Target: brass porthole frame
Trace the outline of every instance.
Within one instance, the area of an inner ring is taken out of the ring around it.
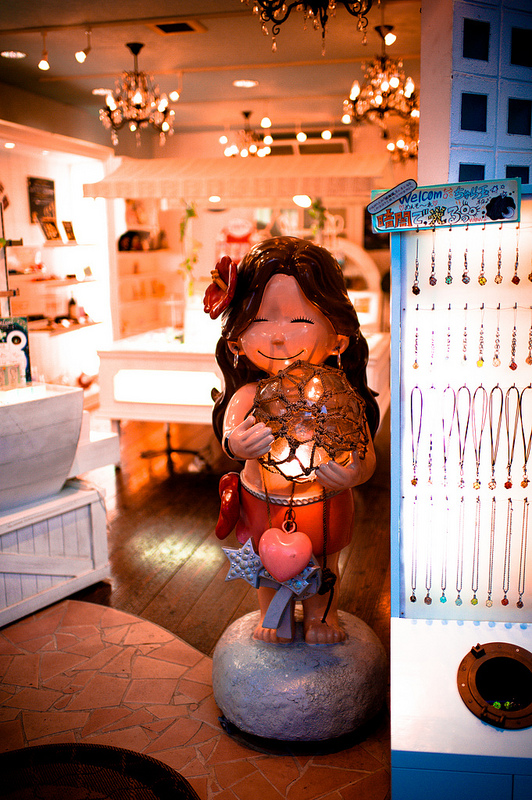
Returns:
[[[467,708],[482,721],[495,727],[513,730],[519,730],[532,726],[532,701],[526,706],[517,710],[496,707],[488,702],[480,693],[477,686],[477,675],[480,668],[485,666],[489,661],[499,658],[506,658],[511,659],[521,664],[529,670],[532,679],[532,653],[523,648],[512,644],[501,642],[492,642],[485,644],[478,644],[463,658],[458,669],[457,682],[459,693]]]

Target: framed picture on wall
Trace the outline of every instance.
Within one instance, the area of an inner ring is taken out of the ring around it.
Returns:
[[[27,177],[29,204],[31,223],[38,223],[41,218],[46,217],[55,219],[56,215],[55,204],[55,185],[54,180],[36,177]]]
[[[49,217],[43,217],[39,219],[39,223],[42,229],[47,241],[55,241],[62,242],[62,239],[55,218]]]
[[[72,242],[76,242],[76,237],[73,229],[72,222],[68,221],[62,221],[62,225],[65,231],[66,236],[68,241]]]

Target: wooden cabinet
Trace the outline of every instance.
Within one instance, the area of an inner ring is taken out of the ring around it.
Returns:
[[[165,250],[118,252],[117,259],[118,329],[121,338],[159,328],[170,327],[182,327],[183,323],[185,300],[185,283],[183,273],[180,268],[182,255],[175,251]]]

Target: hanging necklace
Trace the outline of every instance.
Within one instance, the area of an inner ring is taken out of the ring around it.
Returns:
[[[529,502],[526,497],[523,502],[523,512],[521,538],[518,586],[518,599],[516,603],[517,608],[519,609],[523,608],[524,604],[522,598],[525,591],[526,567],[527,550],[528,530]]]
[[[502,258],[502,251],[501,244],[499,244],[497,259],[497,272],[494,281],[497,284],[501,284],[503,279],[501,274]],[[502,231],[502,224],[501,226],[501,233]]]
[[[446,520],[445,524],[446,530],[446,534],[443,538],[442,543],[442,559],[441,582],[441,590],[440,603],[445,604],[447,601],[446,595],[447,571],[447,544],[449,532],[449,517],[450,513],[449,508],[449,500],[447,495],[446,497]]]
[[[494,354],[492,362],[493,366],[496,367],[500,366],[501,362],[500,361],[500,302],[497,308],[497,324],[495,336],[494,349]]]
[[[491,608],[493,604],[492,598],[493,586],[494,549],[495,539],[496,507],[496,499],[493,495],[492,500],[491,509],[490,532],[489,557],[487,591],[486,607]]]
[[[517,303],[515,303],[514,308],[514,322],[511,340],[511,360],[509,366],[512,371],[515,371],[517,368],[517,364],[515,358],[516,354],[517,342]]]
[[[484,364],[483,351],[484,353],[484,303],[482,303],[481,310],[481,321],[479,333],[479,352],[477,362],[477,367],[481,368]]]
[[[530,455],[532,444],[532,425],[527,441],[523,417],[523,399],[526,391],[532,389],[532,385],[528,385],[522,390],[519,401],[519,409],[520,425],[522,437],[524,462],[523,465],[523,477],[521,481],[521,487],[526,488],[530,483],[527,473],[527,465]]]
[[[458,389],[456,396],[456,418],[458,438],[459,460],[460,472],[459,487],[462,488],[465,486],[464,475],[464,466],[465,448],[469,426],[471,409],[471,394],[469,389],[465,384]],[[463,390],[467,396],[467,401],[466,410],[467,414],[465,424],[461,422],[460,405],[460,394]],[[463,439],[462,437],[463,430]]]
[[[432,605],[432,599],[430,595],[432,581],[432,538],[430,534],[433,528],[433,502],[431,496],[430,501],[430,521],[428,543],[428,548],[426,564],[425,579],[426,594],[424,598],[424,605]]]
[[[434,326],[431,333],[430,361],[430,369],[432,369],[434,361],[435,351],[435,333]],[[434,311],[435,309],[434,303],[431,310]]]
[[[419,264],[418,255],[419,241],[417,238],[416,243],[416,253],[415,262],[414,279],[412,287],[412,293],[416,296],[420,294],[419,279]]]
[[[417,525],[418,519],[417,494],[414,498],[413,508],[412,529],[412,551],[411,574],[411,589],[410,602],[415,603],[416,601],[417,566]]]
[[[511,558],[512,519],[513,517],[513,507],[512,500],[508,497],[507,520],[506,526],[505,547],[503,574],[503,584],[502,582],[503,596],[501,603],[503,606],[507,606],[509,602],[507,596],[510,586]]]
[[[446,349],[446,353],[445,357],[447,361],[450,357],[451,341],[451,332],[450,321],[451,303],[448,306],[448,322],[447,326]],[[531,332],[530,336],[532,340],[532,323],[531,326]],[[532,362],[532,350],[531,352],[531,364]]]
[[[450,439],[456,410],[456,394],[453,388],[449,384],[444,391],[444,408],[442,416],[443,440],[443,480],[444,486],[447,486],[447,469]],[[452,408],[450,416],[450,420],[448,426],[446,425],[445,410],[445,399],[447,391],[452,393]]]
[[[452,254],[451,247],[449,247],[448,256],[448,263],[447,274],[445,278],[445,283],[448,285],[452,284],[453,280],[451,272],[452,264]]]
[[[528,365],[532,365],[532,321],[529,329],[528,340],[528,353],[525,362]],[[532,312],[532,305],[530,308]],[[531,315],[532,318],[532,313]]]
[[[418,353],[419,333],[418,326],[416,325],[414,337],[414,352],[415,358],[412,366],[415,370],[419,368],[418,357]],[[417,305],[416,310],[417,312],[419,309],[419,305]]]
[[[423,411],[423,397],[421,389],[416,385],[411,392],[410,406],[411,418],[411,434],[412,456],[412,470],[413,468],[411,483],[414,487],[418,484],[417,471],[418,456],[422,425]],[[415,420],[416,412],[414,407],[416,402],[414,400],[415,394],[418,398],[418,410],[417,408],[418,419],[417,426]]]
[[[455,605],[460,606],[462,605],[461,593],[463,582],[463,560],[464,538],[464,496],[462,496],[460,501],[459,518],[458,545],[457,567],[456,584],[457,596],[455,600]]]
[[[467,361],[467,315],[468,305],[466,302],[464,309],[464,317],[463,340],[462,347],[463,361]]]
[[[479,563],[480,535],[481,503],[479,495],[476,499],[475,516],[474,539],[473,554],[472,577],[472,593],[471,604],[475,606],[478,604],[478,600],[477,596],[479,580]]]
[[[487,282],[485,275],[485,256],[484,243],[482,249],[480,270],[478,278],[478,282],[480,286],[485,286]],[[485,223],[483,229],[483,235],[485,230]],[[484,234],[483,239],[484,241]]]
[[[516,253],[514,269],[514,274],[511,280],[514,285],[518,285],[520,283],[520,279],[518,275],[519,259],[519,238],[520,226],[517,222],[516,237]]]
[[[468,271],[467,253],[468,253],[467,249],[466,247],[464,254],[464,270],[462,276],[462,282],[466,285],[470,283],[470,277]]]
[[[476,490],[480,489],[481,483],[479,478],[481,454],[481,447],[485,424],[488,406],[488,395],[486,390],[481,384],[474,392],[471,405],[471,430],[475,455],[476,470],[476,474],[473,487]],[[476,398],[479,391],[482,397],[482,401],[480,419],[480,428],[477,427],[477,407]]]
[[[519,391],[515,384],[507,390],[505,398],[505,414],[507,445],[507,479],[504,485],[506,489],[512,489],[512,482],[511,473],[514,455],[517,432],[520,416]],[[513,423],[513,430],[511,430],[510,413],[511,395],[512,391],[516,393],[516,404]]]
[[[489,415],[490,431],[491,453],[491,478],[488,484],[488,488],[492,490],[496,489],[495,470],[495,466],[499,448],[504,402],[504,394],[498,383],[490,392],[489,401]],[[497,392],[499,393],[499,407],[496,426],[494,426],[494,420],[493,416],[494,406],[494,397]]]
[[[433,228],[432,244],[431,261],[431,269],[429,279],[429,285],[434,287],[437,283],[437,279],[435,273],[435,228]]]

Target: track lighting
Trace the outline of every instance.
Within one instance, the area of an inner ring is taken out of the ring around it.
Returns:
[[[86,48],[75,53],[75,57],[78,63],[84,63],[88,55],[91,50],[91,31],[89,28],[86,32],[87,40],[87,44]]]
[[[42,31],[43,45],[43,50],[41,55],[41,59],[38,65],[38,68],[45,71],[50,69],[50,65],[48,61],[48,53],[46,49],[46,33]]]

